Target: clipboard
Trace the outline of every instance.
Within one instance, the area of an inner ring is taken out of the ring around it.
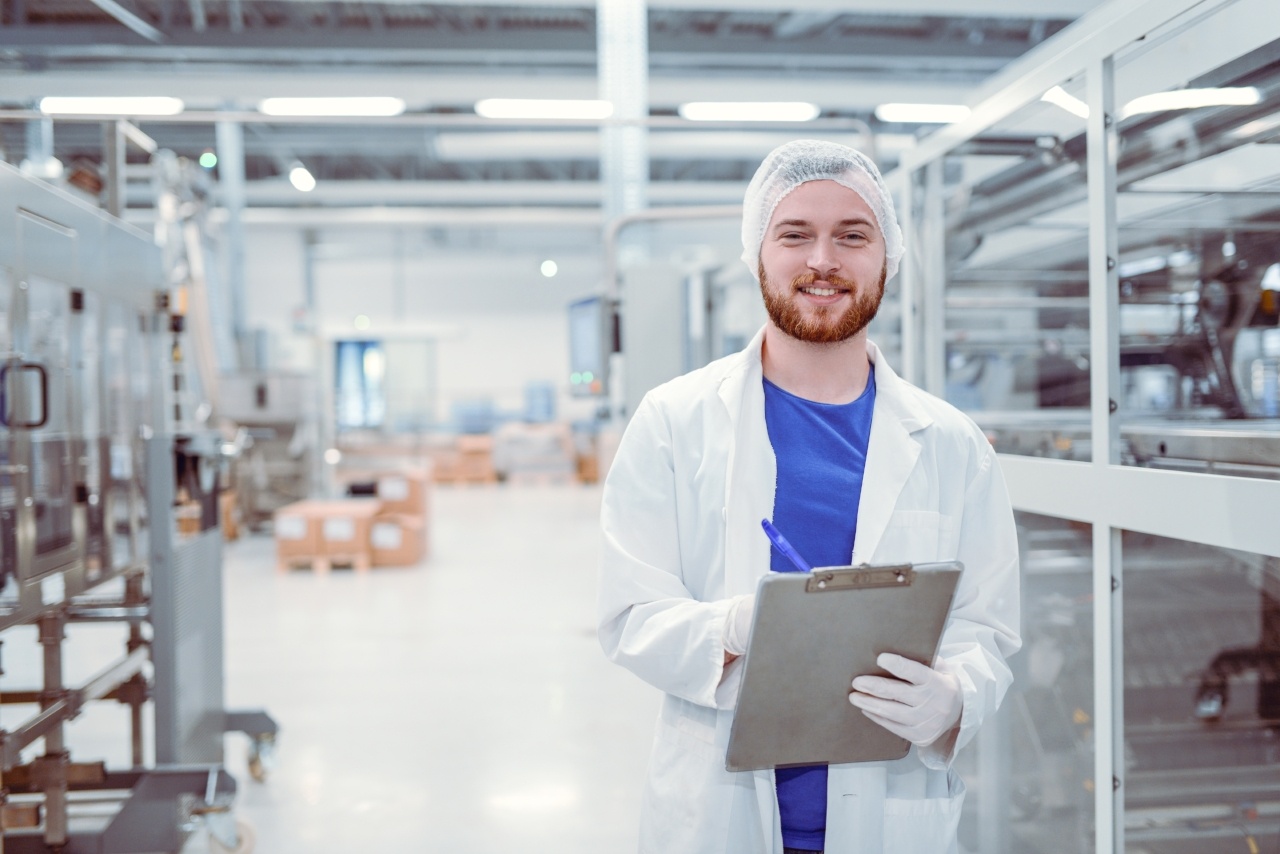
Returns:
[[[888,651],[932,666],[963,567],[958,561],[919,564],[819,568],[810,573],[776,573],[761,577],[726,758],[727,771],[742,771],[790,766],[893,760],[906,756],[911,744],[870,720],[848,701],[852,679],[859,675],[892,676],[875,664],[878,654]]]

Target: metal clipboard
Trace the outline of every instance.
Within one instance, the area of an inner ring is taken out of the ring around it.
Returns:
[[[891,652],[932,665],[963,567],[955,561],[909,565],[816,568],[812,573],[775,573],[759,581],[754,616],[726,758],[729,772],[786,766],[892,760],[905,756],[911,744],[876,724],[848,701],[852,679],[859,675],[890,675],[875,664],[879,653]]]

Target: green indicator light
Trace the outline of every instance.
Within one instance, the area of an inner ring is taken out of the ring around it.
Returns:
[[[583,383],[590,383],[594,380],[594,376],[592,372],[583,372]]]
[[[202,153],[199,159],[199,164],[206,169],[212,169],[217,165],[218,159],[216,155],[212,152],[207,151],[207,152]]]
[[[582,384],[583,380],[582,374],[574,372],[571,376],[571,383],[574,385]]]

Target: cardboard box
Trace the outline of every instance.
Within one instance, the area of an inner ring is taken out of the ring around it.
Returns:
[[[498,479],[493,460],[493,437],[486,435],[464,435],[457,438],[457,455],[456,481],[472,483],[495,483]]]
[[[235,490],[224,490],[219,494],[220,516],[220,524],[225,540],[230,541],[236,540],[240,537],[239,519],[240,515],[237,502],[237,495]]]
[[[429,510],[428,491],[430,480],[430,472],[426,468],[384,473],[377,478],[377,497],[382,502],[381,514],[403,514],[424,518]]]
[[[373,566],[412,566],[427,558],[426,520],[420,516],[400,514],[383,514],[374,519],[370,529],[370,541]]]
[[[174,514],[179,535],[186,536],[199,534],[201,530],[202,516],[202,508],[198,503],[191,502],[178,505],[174,509]]]
[[[311,560],[313,569],[324,572],[334,563],[351,563],[357,571],[367,571],[372,563],[370,544],[370,526],[381,506],[377,499],[345,499],[341,500],[310,500],[289,505],[277,511],[275,524],[278,562],[283,570],[292,562]]]
[[[371,484],[381,505],[380,513],[399,513],[424,517],[429,511],[429,487],[432,480],[432,465],[428,462],[421,460],[412,465],[392,460],[381,460],[378,465],[369,465],[364,461],[349,465],[345,462],[335,470],[335,478],[344,488],[357,484],[366,488]]]

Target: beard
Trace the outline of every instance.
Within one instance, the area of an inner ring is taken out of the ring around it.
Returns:
[[[877,313],[883,297],[887,275],[887,266],[883,266],[876,287],[862,289],[853,281],[830,275],[824,279],[835,287],[848,289],[853,299],[852,305],[841,311],[829,306],[819,306],[807,318],[793,298],[799,288],[812,285],[818,278],[816,274],[807,274],[793,279],[787,292],[780,293],[771,288],[761,263],[758,268],[760,285],[765,307],[772,322],[786,335],[806,343],[825,344],[837,343],[850,339],[864,330]]]

